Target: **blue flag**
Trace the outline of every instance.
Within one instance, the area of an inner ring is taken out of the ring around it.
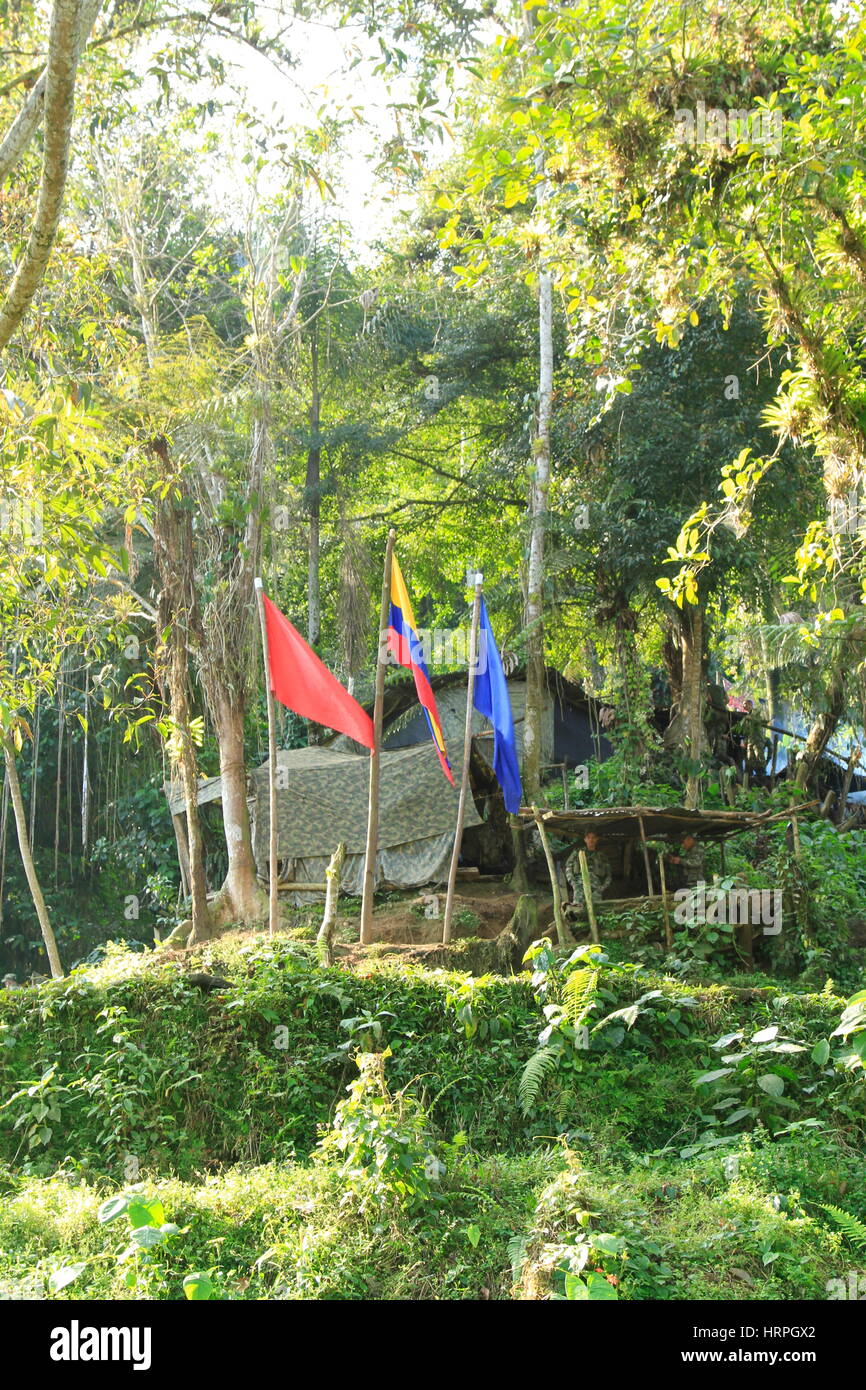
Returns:
[[[493,724],[494,732],[494,771],[502,789],[506,808],[511,813],[518,813],[521,804],[522,792],[513,718],[506,680],[483,597],[480,603],[480,621],[479,666],[474,687],[474,707]]]

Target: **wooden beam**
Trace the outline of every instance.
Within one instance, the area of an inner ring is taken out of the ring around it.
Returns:
[[[648,888],[648,892],[651,897],[654,893],[654,888],[644,823],[642,816],[638,816],[638,821]]]
[[[553,900],[553,908],[558,944],[567,945],[571,943],[573,939],[566,925],[563,913],[560,890],[556,867],[549,845],[541,816],[536,807],[532,807],[547,864],[550,878]],[[590,913],[591,926],[597,931],[592,913]],[[592,938],[597,940],[597,934]]]
[[[597,944],[600,940],[592,896],[587,857],[585,849],[580,849],[578,853],[585,902],[590,925],[591,940]]]

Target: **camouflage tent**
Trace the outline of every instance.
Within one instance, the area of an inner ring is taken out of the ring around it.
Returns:
[[[319,746],[279,752],[277,775],[278,797],[278,846],[281,881],[322,883],[329,859],[340,840],[347,845],[342,887],[350,893],[361,893],[366,839],[370,756]],[[458,795],[444,777],[430,738],[426,743],[381,754],[379,846],[376,872],[377,882],[404,888],[442,880],[447,876],[457,815]],[[267,877],[270,829],[267,762],[250,775],[253,794],[250,805],[254,855],[262,878]],[[467,801],[464,823],[467,828],[481,823],[471,796]]]

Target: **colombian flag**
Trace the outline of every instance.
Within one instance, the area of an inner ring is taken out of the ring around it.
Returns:
[[[443,771],[450,782],[455,785],[447,755],[436,703],[417,634],[413,610],[399,564],[395,554],[392,558],[390,612],[388,634],[388,648],[399,664],[409,668],[412,672],[419,701],[423,707]]]

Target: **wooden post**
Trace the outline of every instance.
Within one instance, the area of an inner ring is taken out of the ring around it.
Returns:
[[[341,842],[335,851],[326,870],[326,897],[322,923],[317,938],[317,948],[321,960],[330,966],[334,963],[333,944],[333,934],[336,923],[337,910],[341,881],[341,873],[346,851],[345,843]]]
[[[566,925],[563,914],[560,888],[555,864],[546,834],[541,814],[534,803],[531,808],[539,834],[547,863],[552,889],[554,918],[558,944],[563,945],[573,944],[573,938]]]
[[[654,893],[654,888],[644,822],[642,817],[638,817],[643,856],[644,860],[649,896],[652,897]]]
[[[479,618],[483,576],[476,571],[470,635],[469,662],[463,758],[458,804],[457,823],[448,879],[442,937],[443,944],[450,943],[454,893],[461,846],[471,758],[472,722],[474,706],[474,690],[476,673]]]
[[[268,715],[269,777],[269,931],[272,936],[279,924],[278,873],[278,851],[275,710],[271,681],[270,660],[262,578],[256,577],[254,581],[260,620]]]
[[[600,940],[593,902],[587,857],[584,849],[578,850],[584,897],[590,924],[591,940],[597,944]]]
[[[622,876],[627,886],[629,885],[631,877],[633,854],[634,842],[632,838],[624,840],[622,866]]]
[[[172,812],[172,821],[176,837],[181,883],[181,893],[183,902],[191,895],[191,876],[189,852],[184,822],[182,817]]]
[[[380,749],[382,733],[385,671],[385,648],[390,608],[392,559],[397,532],[392,527],[388,535],[385,555],[379,624],[373,724],[374,728],[374,744],[370,756],[370,768],[367,833],[361,914],[360,943],[366,945],[372,942],[375,875],[378,841],[380,763]]]
[[[862,750],[859,744],[850,752],[845,775],[838,810],[838,820],[844,819],[847,802],[855,767],[860,761]]]
[[[670,951],[673,947],[673,933],[667,896],[666,877],[664,862],[664,855],[662,851],[658,851],[658,860],[662,898],[666,950]]]

